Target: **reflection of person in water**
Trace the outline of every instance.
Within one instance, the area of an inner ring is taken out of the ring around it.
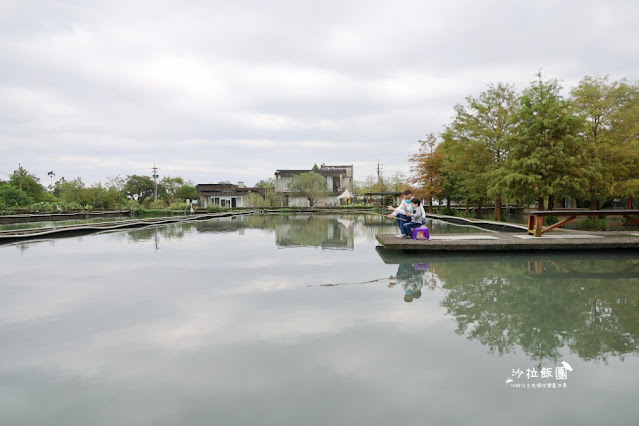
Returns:
[[[412,302],[415,299],[419,299],[421,296],[421,291],[423,283],[422,271],[418,271],[412,264],[400,264],[398,268],[397,277],[397,282],[401,284],[404,290],[404,301],[408,303]]]

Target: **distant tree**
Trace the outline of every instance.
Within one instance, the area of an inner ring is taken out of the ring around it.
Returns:
[[[36,202],[45,201],[45,188],[40,182],[39,178],[22,167],[18,168],[20,169],[14,171],[9,180],[9,183],[17,188],[21,189],[25,192]]]
[[[267,178],[269,179],[261,180],[256,183],[255,187],[262,189],[263,193],[263,197],[256,194],[257,197],[263,198],[263,201],[253,196],[254,206],[260,207],[262,203],[266,207],[273,207],[281,205],[281,199],[280,195],[275,190],[275,178]]]
[[[104,186],[100,183],[98,183],[86,188],[82,192],[82,198],[80,204],[96,209],[115,209],[124,204],[123,194],[111,187]]]
[[[316,163],[315,163],[312,168],[312,171],[316,172],[320,170],[320,169]]]
[[[176,197],[176,193],[181,186],[184,185],[184,180],[180,177],[174,177],[166,176],[161,179],[158,184],[158,198],[166,200],[174,201]]]
[[[193,200],[198,198],[197,193],[197,189],[194,183],[190,181],[186,181],[185,183],[177,188],[174,194],[175,198],[175,201],[179,202],[183,202],[187,199]]]
[[[34,203],[34,200],[26,192],[11,184],[4,184],[0,186],[0,206],[13,207],[25,207],[30,205]]]
[[[53,178],[55,175],[56,174],[52,171],[50,171],[46,174],[50,177],[50,181],[49,190],[53,191]]]
[[[222,184],[227,185],[233,184],[228,180],[224,180],[226,181],[222,181],[218,182],[218,184]]]
[[[86,187],[84,183],[80,177],[69,181],[65,181],[63,177],[60,183],[56,183],[56,189],[61,200],[62,200],[68,203],[77,203],[83,205],[90,204],[88,198],[84,192]]]
[[[261,180],[255,184],[255,187],[266,188],[275,188],[275,179],[273,178],[269,178],[267,179]]]
[[[400,192],[406,189],[408,180],[406,176],[402,173],[398,171],[391,176],[387,179],[387,188],[389,191]]]
[[[65,183],[66,181],[65,177],[63,176],[53,184],[53,190],[52,192],[54,196],[59,197],[60,195],[60,191],[61,185]]]
[[[358,180],[354,181],[353,185],[353,189],[354,193],[358,194],[362,194],[368,192],[373,192],[376,190],[374,189],[377,179],[374,175],[368,175],[362,180]]]
[[[126,177],[126,182],[124,188],[124,192],[127,197],[137,200],[139,202],[143,202],[147,198],[153,196],[154,192],[154,183],[152,179],[147,176],[134,175],[130,175]]]
[[[111,178],[107,178],[106,181],[105,187],[120,192],[124,192],[124,188],[126,184],[126,178],[120,176],[116,176]]]
[[[413,164],[411,168],[413,174],[411,182],[416,186],[415,195],[429,199],[429,212],[432,212],[433,197],[439,199],[445,194],[444,181],[442,170],[443,157],[440,152],[434,149],[437,143],[437,137],[432,133],[427,136],[426,140],[421,141],[421,146],[419,152],[411,156],[410,160]]]
[[[322,198],[327,196],[329,193],[325,177],[312,171],[293,176],[289,185],[289,190],[302,196],[308,199],[310,206],[314,206],[317,201]]]

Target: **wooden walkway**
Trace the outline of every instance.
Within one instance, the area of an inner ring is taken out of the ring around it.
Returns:
[[[251,214],[256,213],[253,211],[244,211],[240,212],[228,212],[205,214],[197,214],[185,216],[176,216],[156,218],[123,220],[82,224],[43,228],[30,228],[25,229],[0,231],[0,244],[17,242],[38,239],[59,238],[73,236],[78,236],[108,231],[128,230],[175,223],[180,223],[191,222],[216,218]]]
[[[544,251],[553,250],[639,250],[639,231],[580,232],[574,231],[538,237],[511,233],[453,234],[431,235],[431,240],[423,240],[401,239],[389,234],[377,234],[377,240],[385,249],[403,251],[422,251],[439,252],[462,251],[482,252],[493,251],[533,251],[540,250]]]

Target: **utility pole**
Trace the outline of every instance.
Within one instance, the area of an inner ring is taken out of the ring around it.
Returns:
[[[157,179],[159,176],[157,173],[158,168],[156,166],[154,162],[154,165],[152,169],[153,173],[154,185],[154,201],[158,200],[157,199]]]
[[[382,167],[380,167],[384,165],[380,164],[379,159],[378,158],[377,168],[378,184],[382,183],[381,182],[381,175]]]

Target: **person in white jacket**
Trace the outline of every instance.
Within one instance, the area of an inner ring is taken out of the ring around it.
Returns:
[[[412,230],[417,227],[422,225],[425,220],[425,212],[420,200],[421,199],[414,197],[411,202],[410,222],[404,222],[402,231],[403,238],[412,238]]]
[[[411,209],[410,205],[413,197],[412,191],[407,189],[402,194],[403,199],[399,206],[395,208],[391,206],[388,206],[388,210],[393,212],[386,216],[390,219],[396,218],[398,226],[401,233],[400,237],[404,236],[403,235],[403,225],[410,221],[410,215]]]

